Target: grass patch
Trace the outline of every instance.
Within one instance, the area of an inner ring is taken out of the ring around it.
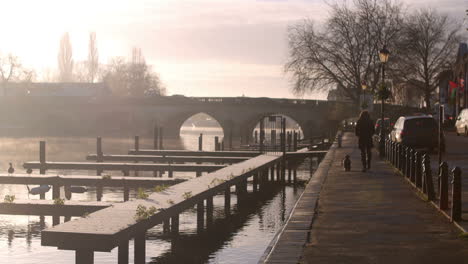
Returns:
[[[166,185],[162,184],[164,185],[159,185],[154,187],[154,191],[157,193],[162,192],[169,188],[169,185]]]
[[[468,240],[468,233],[466,232],[462,232],[464,233],[461,233],[457,236],[462,239]]]
[[[103,176],[102,174],[102,179],[105,180],[110,180],[112,178],[110,174],[104,174]]]
[[[143,188],[138,188],[137,193],[137,199],[147,199],[149,196],[145,191]]]
[[[167,201],[168,204],[173,205],[175,202],[173,200],[169,199]]]
[[[65,203],[65,199],[57,198],[55,199],[54,200],[54,205],[64,205]]]
[[[161,210],[162,209],[158,210],[153,206],[152,206],[148,208],[147,207],[142,205],[138,205],[136,211],[134,218],[137,222],[139,222],[148,219],[156,213],[156,212],[161,211]]]
[[[190,191],[188,192],[186,192],[182,195],[183,199],[187,200],[188,199],[192,197],[192,192]]]
[[[4,203],[13,203],[15,199],[15,195],[5,195],[4,198]]]

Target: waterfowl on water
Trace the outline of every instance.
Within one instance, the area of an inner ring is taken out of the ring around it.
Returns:
[[[8,170],[9,175],[13,174],[15,170],[14,169],[11,162],[10,161],[9,166],[10,166]]]

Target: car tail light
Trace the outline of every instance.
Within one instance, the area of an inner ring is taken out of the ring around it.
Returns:
[[[380,125],[378,124],[374,125],[377,127],[375,128],[379,128]]]

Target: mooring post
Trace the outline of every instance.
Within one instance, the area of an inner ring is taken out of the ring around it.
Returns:
[[[293,171],[293,181],[295,185],[297,182],[297,170],[296,166],[294,166]]]
[[[455,167],[452,171],[453,178],[452,179],[452,204],[451,217],[451,221],[458,221],[462,220],[462,187],[461,170],[459,167]]]
[[[128,240],[124,240],[119,243],[118,250],[118,264],[128,264],[129,262],[129,242]]]
[[[166,218],[163,222],[163,232],[164,234],[168,234],[170,231],[170,218]]]
[[[171,231],[172,235],[178,235],[179,231],[179,215],[177,214],[171,217]]]
[[[443,210],[447,209],[448,207],[448,165],[445,161],[440,164],[439,171],[439,208]]]
[[[139,136],[135,136],[134,139],[134,149],[137,151],[141,150],[140,149]],[[138,172],[136,169],[134,172],[135,177],[136,176],[138,176]],[[138,163],[138,161],[133,162],[136,163]]]
[[[153,132],[153,147],[155,150],[158,149],[158,138],[159,140],[158,132],[158,128],[157,124],[155,124]]]
[[[207,229],[211,228],[213,224],[213,197],[211,196],[207,198],[206,203],[206,213],[207,225]]]
[[[70,189],[70,185],[64,185],[65,197],[67,200],[71,200],[72,196],[71,190]]]
[[[293,133],[294,133],[293,136],[293,150],[294,152],[297,151],[298,145],[298,134],[295,130]]]
[[[270,132],[271,144],[273,148],[274,152],[275,151],[277,147],[276,146],[276,130],[274,129],[273,128]]]
[[[203,135],[201,132],[198,139],[198,150],[201,151],[203,150]]]
[[[40,148],[39,153],[40,157],[40,174],[45,174],[46,170],[46,142],[44,141],[40,141]]]
[[[203,232],[204,226],[204,201],[202,200],[197,203],[197,233],[199,234]]]
[[[214,141],[215,151],[219,151],[219,137],[217,136],[215,136]]]
[[[97,137],[96,140],[96,153],[97,157],[96,162],[103,162],[103,156],[102,143],[102,139],[101,137]],[[99,177],[102,173],[102,169],[97,168],[96,173]]]
[[[270,168],[270,181],[274,181],[275,179],[275,164],[272,164]]]
[[[233,129],[234,128],[230,127],[229,132],[229,150],[231,150],[232,152],[233,148]]]
[[[253,178],[253,192],[257,192],[258,190],[258,185],[259,179],[258,172],[256,173],[254,173]]]
[[[258,144],[258,132],[256,129],[254,132],[254,144]]]
[[[164,149],[163,144],[163,127],[160,127],[159,130],[159,149],[163,150]]]
[[[129,200],[129,187],[126,185],[124,185],[124,202]]]
[[[292,149],[292,132],[290,131],[288,132],[287,133],[287,139],[288,143],[287,141],[288,147],[288,151],[291,151]]]
[[[226,187],[226,188],[224,192],[224,197],[225,203],[224,201],[225,217],[226,217],[230,215],[231,195],[230,187]]]
[[[221,151],[224,151],[225,150],[224,143],[224,137],[223,140],[221,142]]]
[[[145,264],[146,248],[145,241],[146,243],[146,237],[145,232],[140,232],[136,234],[134,238],[134,263],[137,264]]]
[[[288,177],[288,183],[291,183],[292,181],[292,166],[291,162],[292,163],[291,161],[287,161]]]
[[[60,224],[60,216],[58,215],[54,215],[53,214],[52,219],[53,226],[55,226]]]
[[[96,195],[97,201],[101,201],[102,200],[103,192],[103,186],[100,184],[99,183],[96,187]]]
[[[75,263],[78,264],[93,264],[94,262],[94,251],[93,251],[89,249],[77,249],[75,252]]]

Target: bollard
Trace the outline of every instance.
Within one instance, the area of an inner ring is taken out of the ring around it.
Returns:
[[[219,151],[219,137],[217,136],[215,136],[214,141],[215,151]]]
[[[455,167],[452,171],[453,178],[452,179],[452,204],[451,217],[451,221],[458,221],[462,220],[461,216],[462,214],[462,187],[461,170],[459,167]]]
[[[141,150],[140,149],[140,143],[139,136],[135,136],[134,139],[134,149],[137,151]],[[135,177],[136,176],[138,176],[138,172],[136,169],[134,172]],[[138,163],[138,161],[135,161],[135,163]]]
[[[430,201],[434,201],[435,197],[434,188],[432,177],[432,173],[430,165],[430,158],[428,154],[425,154],[423,158],[423,166],[424,176],[423,191],[427,194],[429,202]]]
[[[439,208],[443,210],[447,209],[448,207],[448,165],[445,161],[440,164],[439,171]]]
[[[254,144],[258,144],[258,132],[256,129],[254,132]]]

